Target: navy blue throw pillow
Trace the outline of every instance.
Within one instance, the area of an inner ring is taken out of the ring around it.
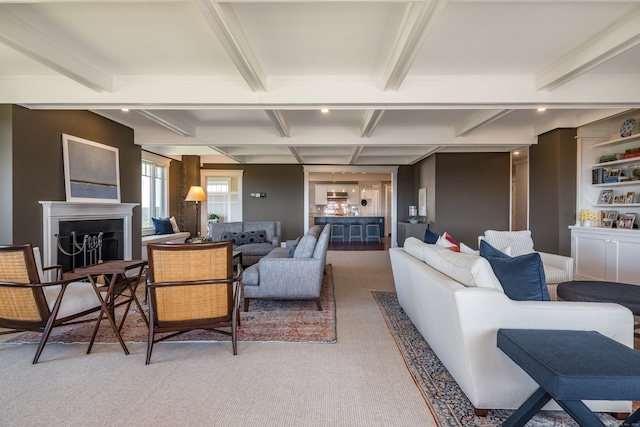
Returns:
[[[169,218],[163,218],[155,219],[157,218],[152,218],[153,223],[156,235],[169,234],[173,234],[174,232]]]
[[[539,254],[535,252],[515,257],[510,257],[492,246],[482,239],[480,245],[480,255],[488,260],[496,276],[500,282],[506,295],[513,300],[522,300],[550,301],[550,296],[548,290],[542,261]]]
[[[435,244],[438,240],[440,236],[432,231],[431,231],[428,226],[425,232],[425,233],[423,241],[428,244]]]

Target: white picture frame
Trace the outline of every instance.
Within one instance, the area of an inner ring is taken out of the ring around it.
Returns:
[[[419,199],[418,215],[421,216],[427,216],[427,189],[425,188],[420,188],[419,190],[419,194],[418,201]]]
[[[62,133],[65,184],[66,200],[70,202],[98,202],[117,203],[121,202],[119,167],[119,149],[114,147]]]

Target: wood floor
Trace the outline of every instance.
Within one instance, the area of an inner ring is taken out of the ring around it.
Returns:
[[[350,250],[359,251],[372,251],[377,250],[381,251],[388,250],[390,246],[390,237],[386,236],[381,239],[381,242],[330,242],[327,250],[333,250],[346,251]]]

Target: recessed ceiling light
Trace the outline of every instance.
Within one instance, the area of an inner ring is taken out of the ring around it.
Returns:
[[[516,151],[512,154],[517,155],[521,154],[520,153],[519,151]]]
[[[322,113],[327,114],[329,111],[329,109],[327,108],[322,108],[321,111]]]
[[[542,107],[540,107],[536,110],[539,112],[547,111],[546,110],[546,108]]]
[[[130,110],[127,108],[123,108],[122,110],[123,112],[127,112]]]

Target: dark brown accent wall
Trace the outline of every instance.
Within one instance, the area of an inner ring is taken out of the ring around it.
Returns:
[[[571,256],[571,239],[569,226],[575,224],[576,200],[577,146],[575,129],[557,129],[539,136],[537,144],[531,146],[529,150],[530,162],[530,171],[529,184],[530,188],[529,221],[531,231],[536,250]]]
[[[243,170],[243,187],[242,191],[243,221],[280,220],[282,228],[282,241],[295,238],[302,235],[304,231],[304,173],[302,165],[250,165],[204,164],[203,169],[214,169]],[[250,197],[250,193],[267,193],[265,198]]]
[[[440,234],[447,232],[460,242],[477,249],[478,236],[483,235],[486,229],[509,230],[509,216],[510,184],[509,179],[510,157],[509,153],[437,153],[436,158],[436,216],[434,231]]]
[[[38,201],[65,201],[64,175],[62,145],[62,134],[64,133],[119,148],[121,199],[122,203],[140,203],[141,197],[140,175],[141,171],[141,156],[140,147],[134,145],[134,131],[129,128],[87,111],[30,110],[19,106],[11,106],[12,116],[10,123],[0,122],[0,135],[12,134],[10,146],[13,152],[12,163],[12,173],[13,185],[8,189],[2,188],[2,200],[7,197],[5,193],[9,191],[13,200],[12,214],[14,219],[9,226],[12,230],[12,241],[7,243],[30,243],[42,246],[42,208]],[[133,257],[140,258],[140,242],[141,230],[140,206],[134,208],[132,237]],[[8,235],[4,230],[1,235]]]
[[[418,170],[412,166],[401,166],[398,168],[397,181],[397,210],[398,208],[397,217],[398,221],[404,222],[408,221],[409,215],[409,206],[416,205],[417,207],[417,199],[418,189],[417,182],[414,176],[415,175],[414,170]],[[401,245],[403,242],[399,242]]]

